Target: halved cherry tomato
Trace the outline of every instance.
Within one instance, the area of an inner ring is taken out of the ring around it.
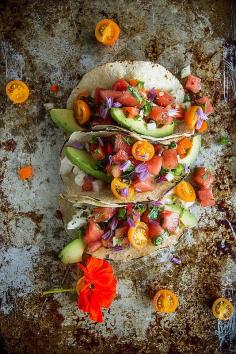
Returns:
[[[218,319],[221,320],[225,321],[231,318],[235,310],[233,304],[228,300],[222,297],[214,301],[212,308],[213,315]]]
[[[97,40],[101,43],[105,45],[112,45],[116,42],[119,37],[120,33],[120,28],[113,20],[107,19],[103,19],[97,23],[95,30],[95,36]]]
[[[138,82],[138,80],[136,79],[130,79],[129,81],[130,85],[134,87],[137,86]]]
[[[196,127],[196,130],[200,133],[201,133],[205,132],[208,128],[208,123],[205,121],[203,121],[201,126],[198,130]]]
[[[174,189],[176,195],[182,200],[188,202],[194,202],[196,199],[196,194],[194,189],[192,185],[189,183],[185,181],[182,181],[176,186],[175,191]]]
[[[198,106],[190,106],[185,113],[184,118],[186,124],[190,129],[194,129],[195,125],[197,121],[197,112],[199,108],[202,108]]]
[[[33,175],[33,167],[30,165],[22,167],[19,169],[18,170],[18,175],[21,180],[25,180],[30,179]]]
[[[56,84],[52,84],[50,87],[50,91],[53,92],[58,92],[59,90],[59,86]]]
[[[181,157],[183,157],[187,154],[188,148],[189,150],[192,146],[192,141],[188,138],[184,137],[186,138],[181,139],[177,144],[177,151],[180,156],[181,154]]]
[[[137,141],[132,147],[132,154],[135,159],[141,161],[147,161],[151,160],[155,153],[155,151],[154,146],[150,143],[146,141]]]
[[[178,306],[179,306],[179,302],[178,298],[175,293],[167,289],[161,289],[163,290],[159,290],[155,295],[152,302],[154,307],[155,311],[165,313],[170,313],[175,312]]]
[[[113,194],[117,199],[125,201],[129,201],[133,199],[134,195],[134,188],[128,184],[124,182],[119,178],[114,178],[111,183],[111,190]]]
[[[23,103],[28,99],[29,95],[29,89],[27,85],[22,81],[18,80],[12,80],[14,81],[10,81],[6,86],[6,93],[9,98],[12,102],[17,104],[22,103]]]
[[[81,125],[83,125],[87,123],[91,115],[91,111],[88,104],[84,101],[80,99],[76,99],[76,100],[74,103],[74,116],[77,122]]]
[[[139,109],[136,107],[123,107],[122,109],[127,118],[133,118],[137,116],[138,116],[139,112]]]
[[[131,245],[132,246],[137,249],[140,250],[146,246],[147,245],[148,237],[148,225],[143,222],[136,222],[134,227],[130,227],[128,231],[128,239]]]

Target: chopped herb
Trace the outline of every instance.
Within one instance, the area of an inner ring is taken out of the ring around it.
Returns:
[[[134,171],[135,167],[131,162],[131,164],[127,170],[122,172],[122,177],[127,177],[125,178],[129,177]]]
[[[229,141],[228,137],[224,136],[223,136],[218,139],[218,143],[221,145],[228,145]]]
[[[169,146],[170,149],[173,149],[171,148],[175,149],[177,145],[174,141],[172,141]]]
[[[155,206],[151,208],[147,216],[149,219],[157,219],[159,215],[159,210],[157,206]]]
[[[191,99],[189,95],[185,95],[184,98],[184,102],[191,102]]]
[[[126,218],[126,209],[122,207],[123,208],[119,208],[118,216],[117,216],[119,220],[125,220]]]
[[[123,241],[121,238],[113,237],[112,242],[114,247],[115,246],[121,246]]]
[[[143,99],[142,98],[137,90],[137,89],[134,88],[130,86],[128,88],[128,92],[129,92],[139,101],[137,102],[142,102]]]
[[[173,172],[175,176],[181,176],[183,173],[184,169],[184,165],[182,164],[178,164],[177,168],[171,171]]]
[[[153,239],[153,244],[156,246],[158,246],[162,244],[163,242],[163,237],[159,236],[154,238]]]
[[[153,106],[151,102],[147,100],[146,100],[144,105],[143,107],[144,115],[147,116],[149,115],[152,110],[152,106]]]
[[[157,178],[160,176],[162,176],[166,175],[169,171],[168,169],[161,168],[161,170],[158,177]]]
[[[138,81],[137,87],[138,86],[140,88],[144,88],[144,81]]]
[[[147,207],[146,205],[140,203],[139,205],[139,203],[135,205],[134,209],[140,214],[144,213],[146,211]]]

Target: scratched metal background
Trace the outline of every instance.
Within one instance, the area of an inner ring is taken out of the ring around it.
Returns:
[[[230,1],[217,0],[189,0],[87,1],[20,0],[14,1],[1,1],[0,8],[1,49],[0,66],[1,75],[0,118],[0,191],[1,197],[0,238],[0,290],[1,310],[0,315],[1,353],[57,354],[62,353],[131,353],[192,354],[231,353],[236,351],[235,318],[224,324],[215,320],[211,314],[209,306],[213,298],[224,294],[235,302],[235,291],[236,285],[234,215],[235,199],[235,141],[233,120],[235,99],[235,13]],[[63,134],[50,122],[47,111],[50,106],[63,107],[71,90],[86,71],[98,64],[123,59],[155,60],[176,74],[186,64],[191,63],[193,72],[203,78],[203,91],[212,97],[216,112],[211,119],[210,129],[203,140],[205,148],[198,162],[212,168],[216,174],[215,192],[217,207],[204,209],[194,208],[199,220],[199,227],[192,231],[188,231],[175,249],[164,250],[156,255],[126,264],[114,265],[119,283],[118,295],[110,310],[106,312],[104,325],[91,323],[76,309],[76,296],[63,294],[43,298],[40,291],[50,288],[71,286],[74,281],[70,270],[57,261],[57,253],[67,241],[58,209],[58,194],[63,189],[58,174],[60,149],[63,142]],[[113,18],[118,22],[122,30],[121,40],[112,48],[101,47],[95,40],[93,31],[97,21],[104,17]],[[150,303],[150,298],[155,291],[165,286],[175,291],[179,295],[181,305],[176,313],[164,316],[153,312]],[[28,83],[31,93],[29,101],[25,105],[13,106],[6,97],[4,91],[5,84],[12,79],[21,79]],[[18,180],[16,173],[18,166],[30,162],[34,167],[35,175],[32,181],[24,183]],[[228,147],[217,145],[217,138],[222,135],[228,135],[230,140]],[[58,83],[61,89],[55,96],[49,93],[50,83]],[[181,259],[182,265],[175,265],[169,261],[173,255]]]

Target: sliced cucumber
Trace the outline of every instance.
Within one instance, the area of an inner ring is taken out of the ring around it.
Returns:
[[[72,264],[81,261],[84,250],[86,246],[81,236],[78,237],[68,243],[62,250],[59,254],[59,257],[61,261],[65,264]]]

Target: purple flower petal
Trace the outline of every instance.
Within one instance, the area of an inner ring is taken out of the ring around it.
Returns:
[[[172,262],[179,265],[180,263],[181,265],[181,260],[175,257],[174,256],[171,260]]]
[[[161,206],[164,204],[160,201],[153,201],[149,203],[151,206]]]
[[[184,164],[184,172],[185,174],[189,173],[190,170],[188,165],[185,163]]]
[[[168,109],[167,116],[171,117],[175,117],[177,113],[177,109],[170,109],[169,111]]]
[[[113,102],[113,98],[111,97],[107,97],[105,98],[106,100],[106,106],[108,109],[112,108]]]
[[[133,221],[134,220],[128,217],[127,220],[128,225],[131,227],[135,227],[135,222]]]
[[[106,119],[108,112],[108,108],[103,105],[101,105],[99,110],[101,118]]]
[[[119,251],[123,250],[123,247],[121,246],[114,246],[112,249],[115,251]]]
[[[110,224],[110,226],[111,230],[115,230],[118,224],[118,219],[115,217],[114,216]]]
[[[78,141],[71,141],[67,143],[66,146],[71,147],[73,147],[77,149],[82,150],[84,148],[83,144],[82,144]]]
[[[120,102],[114,102],[113,104],[113,108],[114,107],[118,108],[123,106],[122,105]]]
[[[138,173],[143,173],[148,172],[148,168],[146,164],[144,163],[142,163],[138,165],[135,167],[135,172]]]
[[[107,232],[102,235],[102,239],[106,240],[110,238],[112,235],[113,234],[111,230],[108,230]]]
[[[197,116],[196,129],[200,129],[204,120],[206,120],[204,121],[208,120],[208,116],[203,112],[202,108],[199,108],[197,111]]]
[[[157,95],[156,90],[157,89],[153,88],[151,90],[150,89],[147,95],[147,96],[150,101],[154,101],[154,99],[155,99]]]
[[[124,197],[128,197],[129,192],[129,188],[127,187],[123,188],[120,190],[120,192],[121,196]]]
[[[126,161],[120,165],[120,169],[125,172],[126,171],[128,170],[131,165],[132,164],[130,160],[128,160]]]

